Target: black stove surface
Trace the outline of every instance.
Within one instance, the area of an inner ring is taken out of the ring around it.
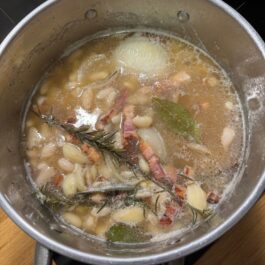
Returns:
[[[21,19],[39,5],[46,0],[0,0],[0,40],[1,42],[4,38]],[[229,4],[248,20],[261,36],[265,41],[265,0],[226,0],[225,2]],[[56,253],[54,253],[53,258],[56,264],[57,265],[83,265],[85,264],[70,259]],[[208,246],[194,253],[185,258],[185,265],[192,265],[207,251],[210,246]]]

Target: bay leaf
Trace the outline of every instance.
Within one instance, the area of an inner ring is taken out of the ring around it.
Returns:
[[[187,139],[193,138],[196,142],[200,142],[200,131],[195,121],[192,117],[189,111],[179,103],[175,103],[164,99],[160,99],[155,96],[152,100],[156,112],[160,118],[163,123],[175,133],[182,136]]]
[[[150,239],[150,236],[146,235],[140,228],[133,226],[129,226],[125,224],[119,223],[117,223],[110,227],[111,228],[107,231],[106,236],[107,240],[113,242],[118,242],[133,243],[142,242],[146,241]]]

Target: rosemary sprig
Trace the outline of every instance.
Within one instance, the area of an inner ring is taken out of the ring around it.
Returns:
[[[103,130],[90,131],[90,126],[84,125],[78,128],[69,123],[62,123],[51,114],[44,114],[37,110],[37,111],[33,109],[33,113],[43,120],[46,123],[50,126],[54,126],[64,130],[65,131],[76,138],[80,143],[87,144],[94,147],[101,152],[106,152],[110,154],[119,162],[123,162],[131,165],[130,161],[127,159],[126,155],[125,150],[116,148],[114,144],[115,144],[114,135],[115,137],[116,132],[106,132]]]
[[[104,201],[100,203],[97,203],[91,200],[90,197],[93,193],[79,193],[71,197],[66,197],[62,192],[62,191],[52,184],[48,183],[43,186],[35,192],[35,194],[42,204],[49,206],[52,210],[57,210],[61,208],[68,208],[80,205],[81,204],[85,205],[89,207],[98,207],[97,213],[99,213],[107,206],[115,206],[116,195],[117,196],[115,192],[108,193],[108,195]],[[156,214],[147,203],[140,199],[135,198],[132,191],[123,191],[127,193],[126,197],[124,198],[122,202],[118,207],[119,208],[138,205],[144,209],[147,209]]]
[[[66,197],[62,192],[62,191],[57,188],[52,184],[51,183],[47,183],[47,184],[41,187],[39,188],[41,189],[36,190],[35,194],[37,197],[41,202],[41,203],[49,206],[53,209],[55,210],[61,208],[68,208],[81,204],[85,204],[91,206],[95,205],[95,203],[90,200],[86,194],[84,195],[77,195],[70,197]]]
[[[80,143],[87,144],[94,147],[99,151],[104,153],[105,152],[109,153],[119,164],[126,164],[134,173],[137,177],[139,175],[146,179],[150,180],[162,189],[170,194],[172,198],[180,204],[182,203],[181,199],[172,191],[172,187],[162,182],[156,180],[150,175],[143,172],[138,165],[131,162],[124,149],[117,149],[114,144],[115,144],[114,135],[115,137],[116,132],[106,132],[103,130],[90,131],[90,126],[82,126],[77,128],[71,124],[67,123],[62,123],[51,114],[42,114],[39,109],[35,110],[33,108],[33,112],[41,119],[50,126],[55,126],[67,132],[74,137],[80,141]]]

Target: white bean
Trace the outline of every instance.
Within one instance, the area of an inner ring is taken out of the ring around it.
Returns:
[[[40,171],[36,181],[37,185],[40,186],[44,185],[46,183],[51,180],[51,179],[56,173],[55,169],[52,167],[47,166],[49,165],[43,165],[43,166]]]
[[[96,179],[98,172],[96,165],[92,165],[90,168],[90,172],[93,179],[94,181]]]
[[[108,179],[109,178],[112,176],[112,170],[104,164],[103,163],[99,165],[98,168],[99,175],[103,176]]]
[[[41,134],[45,139],[46,140],[52,137],[53,135],[53,129],[47,124],[45,123],[41,125],[40,128],[40,132]]]
[[[89,186],[93,183],[93,177],[91,173],[89,168],[88,168],[85,175],[86,184]]]
[[[145,173],[149,173],[150,171],[149,165],[148,164],[146,160],[141,156],[139,156],[139,166],[141,170]]]
[[[191,76],[184,71],[181,71],[177,73],[172,76],[171,79],[175,85],[176,85],[183,82],[188,81],[192,80],[191,79]]]
[[[95,217],[103,217],[109,215],[111,212],[111,208],[106,206],[107,207],[105,207],[99,211],[99,208],[94,207],[91,211],[91,215]]]
[[[120,113],[116,115],[111,118],[112,123],[116,125],[119,124],[120,124],[121,120],[121,113]]]
[[[27,145],[29,149],[32,149],[34,147],[38,147],[40,144],[44,139],[43,137],[35,127],[31,127],[28,132],[28,138]]]
[[[41,158],[47,158],[52,156],[56,151],[56,145],[53,143],[49,143],[45,145],[44,146],[42,149],[41,154]]]
[[[223,132],[221,138],[221,142],[225,150],[227,150],[230,145],[232,142],[235,136],[235,132],[234,129],[233,129],[229,127],[225,127],[223,130]]]
[[[95,72],[90,74],[89,77],[90,80],[92,81],[96,81],[104,79],[108,77],[109,73],[106,71],[98,71],[100,72]]]
[[[37,105],[40,106],[45,102],[47,98],[43,96],[39,97],[38,97],[37,101]]]
[[[101,193],[95,193],[91,195],[90,198],[93,202],[98,203],[100,203],[105,200],[105,195]]]
[[[82,222],[80,218],[76,214],[68,212],[67,212],[63,214],[63,217],[66,222],[79,228],[82,226]]]
[[[77,191],[77,185],[75,177],[71,174],[67,176],[64,179],[63,184],[62,182],[62,187],[63,191],[66,196],[70,196],[74,195]]]
[[[38,170],[43,170],[48,168],[49,167],[47,163],[43,162],[42,162],[38,164],[37,167]]]
[[[147,116],[139,116],[137,115],[133,120],[134,125],[139,128],[146,128],[150,127],[153,121],[153,119],[151,117]]]
[[[77,190],[81,192],[86,190],[87,188],[87,186],[85,184],[85,175],[86,169],[82,168],[83,167],[79,164],[75,164],[73,172],[71,174],[75,179]]]
[[[188,147],[193,150],[199,152],[207,154],[210,154],[211,153],[209,149],[204,145],[199,144],[195,143],[188,143],[187,146]]]
[[[92,217],[94,216],[88,215],[84,221],[83,224],[83,228],[88,231],[93,231],[95,229],[97,222],[96,218]]]
[[[83,164],[88,162],[88,160],[87,156],[83,153],[79,147],[70,143],[65,143],[63,146],[63,153],[64,157],[74,163],[78,163]]]
[[[68,172],[72,172],[74,168],[73,162],[72,164],[69,160],[68,160],[65,158],[60,158],[57,163],[58,163],[59,167],[65,171]]]

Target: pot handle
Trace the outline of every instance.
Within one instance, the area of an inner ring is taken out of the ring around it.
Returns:
[[[35,248],[35,252],[34,265],[52,265],[52,252],[47,248],[43,246],[38,243],[37,243]]]

